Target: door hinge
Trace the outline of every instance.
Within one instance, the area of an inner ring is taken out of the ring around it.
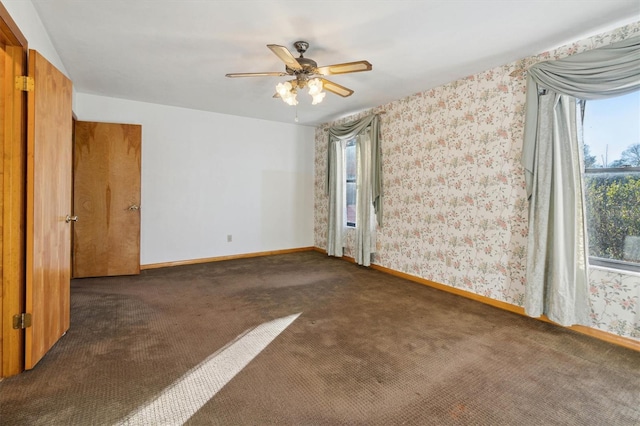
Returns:
[[[21,313],[23,314],[18,314],[13,316],[13,328],[16,329],[25,329],[29,327],[31,327],[32,321],[32,315],[28,313]]]
[[[34,90],[35,83],[34,82],[34,78],[29,76],[17,76],[15,79],[15,88],[18,90],[29,92]]]

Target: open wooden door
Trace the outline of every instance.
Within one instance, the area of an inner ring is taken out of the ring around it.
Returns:
[[[70,322],[71,221],[72,161],[72,82],[36,51],[29,50],[29,76],[33,78],[33,87],[28,94],[27,164],[26,295],[26,312],[31,314],[31,326],[25,327],[25,369],[32,369],[35,365],[69,328]]]
[[[78,222],[74,225],[73,278],[140,274],[140,186],[141,164],[141,125],[91,122],[77,121],[75,125],[74,148],[74,210],[78,217]]]

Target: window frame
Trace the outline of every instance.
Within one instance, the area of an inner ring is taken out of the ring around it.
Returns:
[[[640,273],[640,263],[631,262],[614,259],[609,259],[590,255],[590,245],[587,237],[587,243],[585,248],[589,266],[603,267],[619,271]],[[583,169],[583,183],[585,183],[585,176],[588,174],[617,173],[640,172],[640,167],[632,166],[624,166],[622,167],[595,167]],[[580,122],[582,127],[584,126],[585,112],[587,101],[586,99],[578,99],[578,106],[580,114]],[[588,237],[588,219],[586,209],[585,210],[585,229]],[[586,183],[583,190],[583,196],[586,200]],[[592,145],[586,144],[582,133],[582,145]]]
[[[637,263],[620,260],[603,258],[589,255],[589,245],[587,244],[586,250],[587,248],[588,261],[590,266],[606,267],[607,268],[632,272],[640,272],[640,263]],[[601,174],[605,173],[614,174],[619,174],[631,172],[640,172],[640,167],[625,166],[627,167],[620,167],[606,168],[600,167],[584,169],[584,175],[591,174]],[[585,198],[586,196],[586,184],[585,186]],[[588,218],[584,218],[588,221]]]
[[[350,228],[357,228],[357,214],[356,212],[356,217],[353,222],[349,222],[347,211],[349,205],[347,196],[348,190],[348,184],[351,183],[355,184],[355,196],[356,200],[354,205],[356,208],[357,213],[357,160],[358,161],[357,157],[356,138],[354,137],[348,140],[347,140],[344,146],[345,176],[344,185],[345,183],[345,201],[344,205],[345,213],[345,227]],[[353,154],[355,163],[356,171],[351,180],[347,171],[347,151],[349,147],[353,147]]]

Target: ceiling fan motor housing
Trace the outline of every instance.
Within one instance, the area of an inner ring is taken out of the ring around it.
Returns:
[[[306,51],[308,49],[309,43],[304,41],[297,41],[293,44],[300,56],[300,57],[295,59],[302,68],[301,70],[293,69],[287,66],[286,71],[287,73],[296,77],[299,88],[305,87],[309,79],[309,76],[315,74],[317,69],[317,62],[311,59],[303,57],[303,55]]]
[[[295,70],[287,66],[286,69],[287,73],[294,75],[301,74],[313,74],[317,68],[317,62],[308,58],[300,57],[295,59],[299,63],[303,70]]]
[[[309,43],[305,41],[295,41],[293,45],[301,56],[302,57],[304,53],[305,53],[309,46]]]

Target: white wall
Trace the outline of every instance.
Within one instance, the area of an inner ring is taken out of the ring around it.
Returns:
[[[31,1],[19,0],[2,0],[2,3],[18,26],[20,30],[26,38],[30,49],[38,50],[44,57],[66,75],[69,76],[44,26]]]
[[[314,132],[313,128],[159,105],[78,93],[76,113],[78,120],[142,124],[141,265],[312,246],[313,246]],[[227,235],[232,235],[233,242],[227,242]]]
[[[44,26],[31,1],[21,0],[2,0],[2,3],[18,26],[20,30],[27,40],[29,49],[36,50],[59,70],[68,77],[71,78],[56,50]],[[73,97],[73,104],[75,108],[75,99],[76,93],[74,88]]]
[[[313,246],[313,209],[314,137],[312,128],[123,100],[78,93],[74,92],[74,111],[80,120],[143,124],[142,185],[141,264],[149,264],[309,246]],[[62,72],[69,76],[31,1],[23,0],[1,0],[27,40],[30,48],[37,50]],[[233,236],[232,243],[226,242],[229,234]]]

